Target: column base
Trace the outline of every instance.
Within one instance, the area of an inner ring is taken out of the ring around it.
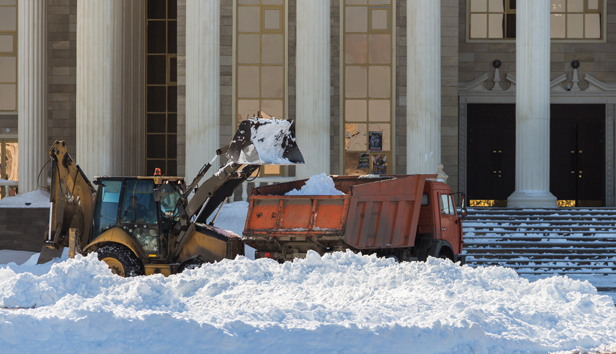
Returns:
[[[512,195],[508,197],[507,202],[507,207],[514,208],[518,208],[522,207],[527,208],[553,208],[557,207],[557,198],[548,191],[538,191],[530,190],[528,191],[515,191]]]

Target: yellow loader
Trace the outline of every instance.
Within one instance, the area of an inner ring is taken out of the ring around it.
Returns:
[[[39,263],[44,263],[59,255],[64,247],[69,247],[69,256],[97,252],[99,259],[106,262],[115,274],[127,276],[161,273],[167,276],[209,262],[231,259],[244,254],[244,245],[240,236],[213,226],[228,196],[263,165],[288,165],[305,163],[295,140],[294,123],[284,120],[252,118],[241,123],[230,145],[217,150],[216,156],[203,166],[189,186],[182,177],[153,176],[139,177],[96,177],[92,184],[69,154],[64,141],[55,141],[49,152],[52,164],[52,180],[50,198],[50,218]],[[229,161],[202,184],[198,185],[217,157],[225,153]],[[214,214],[213,220],[206,222]]]

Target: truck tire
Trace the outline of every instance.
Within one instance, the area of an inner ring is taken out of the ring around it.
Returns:
[[[106,263],[107,263],[113,274],[119,275],[123,277],[130,277],[142,275],[144,274],[143,266],[139,260],[129,248],[118,244],[109,244],[101,247],[97,250],[98,259]]]

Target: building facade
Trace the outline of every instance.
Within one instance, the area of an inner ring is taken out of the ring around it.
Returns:
[[[18,181],[21,194],[46,183],[38,174],[47,160],[47,149],[54,140],[67,140],[69,150],[88,176],[150,174],[158,167],[166,174],[193,177],[219,146],[229,143],[239,121],[259,113],[296,121],[298,143],[308,163],[295,167],[265,166],[257,182],[307,177],[322,172],[333,174],[384,174],[439,173],[455,191],[465,192],[472,206],[611,206],[615,205],[614,142],[614,108],[616,97],[616,0],[153,0],[133,1],[111,0],[0,0],[0,140],[2,148],[2,180]],[[3,194],[16,186],[6,181]]]

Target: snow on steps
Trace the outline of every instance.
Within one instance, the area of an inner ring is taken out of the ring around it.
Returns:
[[[482,266],[497,265],[513,268],[520,274],[616,274],[616,208],[606,208],[584,209],[578,208],[536,209],[477,208],[469,210],[468,216],[463,220],[464,232],[464,252],[467,256],[467,261],[470,266]]]

